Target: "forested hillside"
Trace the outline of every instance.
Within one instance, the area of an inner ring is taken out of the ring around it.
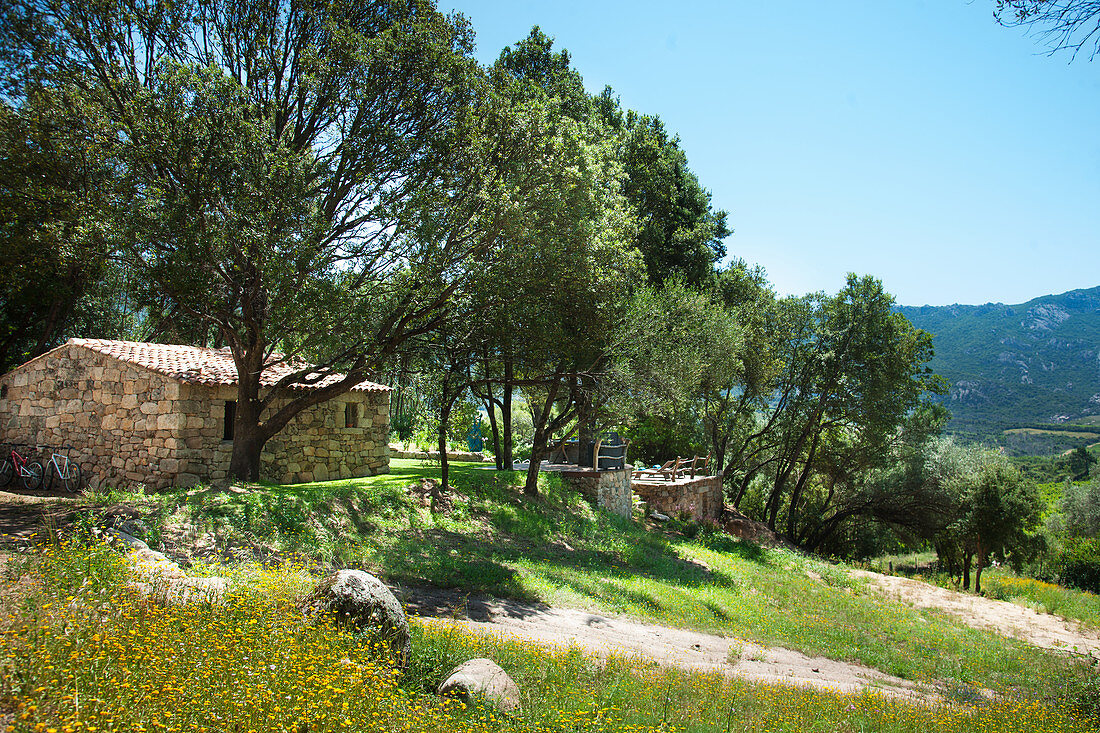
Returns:
[[[953,414],[953,429],[986,432],[1027,423],[1065,422],[1100,414],[1100,286],[1056,295],[1043,296],[1019,305],[992,304],[909,307],[898,308],[914,325],[933,334],[935,353],[931,368],[948,380],[951,389],[944,399]]]

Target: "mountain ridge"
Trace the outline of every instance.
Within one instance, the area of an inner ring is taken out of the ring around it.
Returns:
[[[953,429],[993,429],[1028,423],[1058,423],[1100,414],[1100,286],[1044,295],[1020,304],[987,303],[982,305],[900,306],[896,308],[916,326],[932,333],[935,354],[929,366],[949,382],[949,392],[943,400],[953,414]]]

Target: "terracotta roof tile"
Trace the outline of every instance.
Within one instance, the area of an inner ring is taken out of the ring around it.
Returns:
[[[84,347],[113,358],[148,369],[184,382],[208,385],[234,385],[238,382],[235,364],[228,348],[216,349],[179,345],[93,339],[72,338],[67,344]],[[282,377],[305,366],[306,362],[297,361],[292,363],[282,363],[274,364],[265,369],[261,377],[261,386],[272,386]],[[333,383],[342,379],[344,375],[335,373],[316,383],[307,385],[299,384],[291,385],[291,389],[316,389]],[[351,389],[366,392],[389,391],[389,387],[368,381],[363,381]],[[281,359],[282,355],[274,354],[273,359]]]

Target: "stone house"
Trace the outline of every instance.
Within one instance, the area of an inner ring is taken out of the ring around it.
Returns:
[[[72,447],[66,453],[82,465],[88,486],[132,487],[140,483],[152,489],[192,485],[225,478],[230,461],[237,390],[236,368],[228,349],[71,338],[67,343],[0,376],[0,442]],[[265,445],[261,460],[261,477],[281,484],[356,477],[388,472],[389,387],[364,381],[347,393],[303,411]],[[270,387],[297,366],[274,362],[263,373],[260,384]],[[335,374],[316,385],[291,385],[289,391],[314,389],[341,377]]]

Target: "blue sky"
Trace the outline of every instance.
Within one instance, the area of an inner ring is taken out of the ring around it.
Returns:
[[[726,242],[729,253],[763,266],[780,294],[838,290],[847,271],[875,275],[902,304],[1019,303],[1040,295],[1100,285],[1100,61],[1045,55],[1043,46],[1020,29],[1001,29],[992,19],[993,0],[918,0],[714,2],[512,1],[439,0],[439,9],[466,14],[478,35],[477,58],[487,63],[536,24],[568,51],[592,93],[612,85],[625,107],[660,116],[681,139],[692,167],[718,207],[728,210],[735,233]]]

